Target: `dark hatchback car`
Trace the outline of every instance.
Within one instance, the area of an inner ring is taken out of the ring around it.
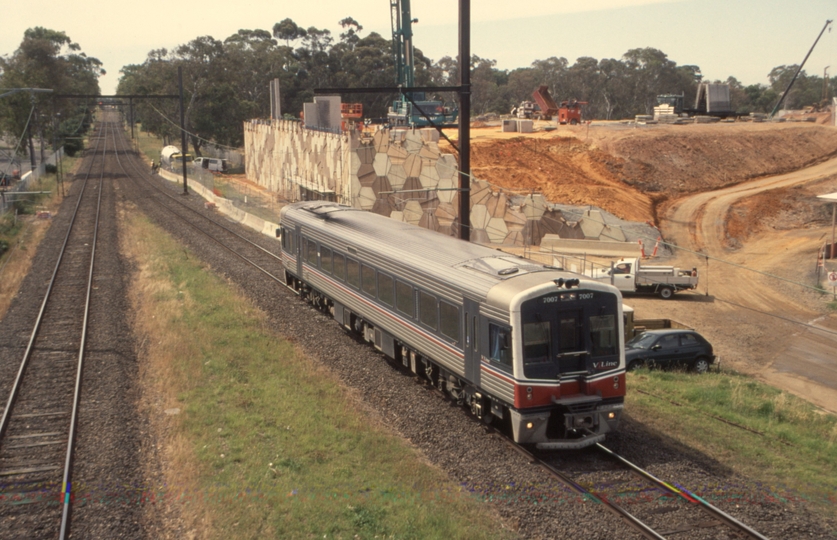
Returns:
[[[698,373],[705,373],[716,358],[712,346],[708,341],[695,331],[680,329],[665,329],[661,330],[649,330],[635,337],[626,343],[626,366],[629,371],[643,366],[652,367],[686,367]]]

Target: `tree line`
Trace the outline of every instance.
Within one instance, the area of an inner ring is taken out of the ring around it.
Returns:
[[[33,151],[33,138],[42,139],[46,145],[52,144],[53,138],[64,140],[66,152],[71,155],[81,148],[80,137],[89,129],[96,100],[88,100],[65,98],[54,98],[52,94],[79,94],[96,95],[101,94],[97,78],[105,73],[99,60],[84,53],[79,45],[63,32],[39,27],[26,29],[20,47],[10,55],[0,57],[0,94],[19,88],[51,89],[52,93],[41,93],[19,92],[0,99],[0,132],[16,142],[23,134],[27,143],[22,150],[30,155]]]
[[[173,49],[152,49],[143,63],[123,66],[117,94],[177,94],[178,86],[177,69],[183,68],[186,130],[196,135],[189,141],[199,155],[205,140],[235,147],[243,145],[243,121],[270,116],[269,81],[280,79],[282,112],[297,119],[304,103],[312,101],[315,88],[394,86],[395,66],[392,40],[373,32],[363,36],[363,26],[350,16],[338,22],[343,30],[334,37],[328,29],[303,28],[289,18],[275,24],[271,31],[242,29],[223,40],[203,35]],[[470,62],[472,89],[472,111],[475,116],[491,113],[506,114],[521,101],[530,100],[534,88],[545,83],[556,101],[575,99],[589,102],[584,111],[586,119],[603,120],[630,118],[637,114],[651,114],[658,94],[683,94],[687,105],[693,104],[698,84],[705,81],[698,65],[679,65],[659,49],[650,48],[629,49],[620,59],[581,57],[571,64],[566,58],[555,56],[533,62],[530,66],[509,70],[498,69],[494,60],[472,56]],[[40,57],[29,52],[34,35],[47,33],[47,44],[52,43],[52,57],[70,65],[81,62],[78,85],[96,84],[97,61],[77,52],[63,33],[40,29],[27,30],[21,48],[7,61],[0,62],[2,87],[8,86],[7,73],[26,73],[10,68],[19,56],[37,63]],[[721,82],[729,83],[733,110],[740,112],[770,112],[799,66],[782,66],[775,67],[768,75],[769,84],[743,85],[733,77]],[[143,129],[172,141],[179,140],[177,103],[135,101],[134,119],[142,122]],[[434,61],[415,49],[415,82],[421,86],[458,85],[458,59],[447,56]],[[799,108],[820,103],[824,94],[834,95],[837,77],[826,79],[803,71],[786,100],[786,108]],[[363,103],[366,118],[385,118],[388,106],[397,95],[373,94],[352,94],[343,100]],[[2,122],[7,131],[20,126],[21,113],[17,113],[15,123]],[[432,96],[445,101],[455,101],[455,93]],[[4,117],[12,106],[0,109]],[[37,84],[60,84],[45,80]]]

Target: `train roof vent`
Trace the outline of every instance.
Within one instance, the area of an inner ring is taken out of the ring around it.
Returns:
[[[305,206],[303,209],[323,219],[328,219],[331,213],[349,210],[353,210],[355,208],[331,202],[324,202],[317,204],[313,204],[309,206]]]
[[[485,257],[466,261],[456,266],[462,268],[467,268],[491,275],[506,278],[541,269],[541,268],[531,264],[524,260],[500,256],[502,257]]]

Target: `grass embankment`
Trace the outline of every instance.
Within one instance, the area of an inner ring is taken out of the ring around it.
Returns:
[[[267,317],[158,228],[132,212],[122,212],[127,228],[121,236],[138,269],[132,293],[139,331],[146,346],[142,360],[144,385],[156,393],[151,418],[164,418],[164,461],[168,463],[166,499],[180,502],[179,511],[198,537],[237,538],[499,538],[511,536],[488,510],[448,481],[442,473],[424,463],[414,450],[376,424],[331,374],[302,356],[293,344],[276,337],[266,328]],[[181,413],[163,416],[177,407]]]
[[[21,284],[29,270],[38,245],[46,234],[50,220],[36,218],[37,211],[45,211],[54,216],[63,200],[55,173],[48,173],[29,185],[28,191],[47,191],[51,193],[20,196],[10,194],[6,195],[17,201],[10,211],[0,215],[0,319],[4,316]],[[74,170],[79,159],[64,157],[62,161],[65,173]],[[64,190],[69,189],[69,184],[64,184]]]
[[[688,373],[640,370],[628,375],[628,389],[626,409],[633,418],[650,428],[700,451],[750,478],[764,482],[765,493],[755,496],[779,499],[802,496],[834,517],[837,505],[837,417],[819,411],[809,403],[792,395],[739,374],[724,372],[695,376]],[[707,496],[729,497],[732,486],[707,486]]]

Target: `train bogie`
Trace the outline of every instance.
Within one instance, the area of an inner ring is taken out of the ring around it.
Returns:
[[[426,379],[485,422],[501,420],[517,442],[547,449],[578,448],[598,442],[617,428],[625,393],[621,303],[619,293],[609,285],[580,281],[574,275],[376,215],[328,202],[307,202],[287,206],[281,214],[282,251],[287,285],[400,366]]]

